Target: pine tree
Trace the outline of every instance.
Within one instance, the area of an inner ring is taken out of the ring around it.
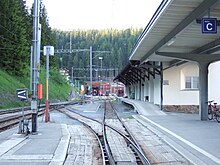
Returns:
[[[27,40],[28,36],[27,32],[26,19],[26,12],[24,9],[24,5],[25,5],[23,1],[11,0],[1,0],[0,3],[0,52],[1,58],[0,67],[5,70],[15,75],[21,75],[23,74],[25,70],[30,56],[29,53],[29,47],[30,45]]]

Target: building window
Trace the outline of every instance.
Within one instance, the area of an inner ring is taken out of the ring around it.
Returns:
[[[163,80],[163,85],[169,85],[169,80]]]
[[[185,89],[198,89],[199,85],[199,77],[195,76],[186,76],[185,79]]]

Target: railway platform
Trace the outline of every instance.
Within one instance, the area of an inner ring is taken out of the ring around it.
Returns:
[[[165,112],[161,111],[158,107],[148,102],[124,98],[121,98],[120,100],[134,106],[139,115],[134,116],[137,120],[143,124],[153,132],[176,150],[186,157],[195,164],[204,165],[208,164],[213,165],[220,164],[220,132],[219,134],[220,127],[220,123],[218,123],[214,120],[210,121],[209,120],[205,121],[201,121],[198,114],[191,114],[171,112]]]
[[[98,160],[92,160],[94,155],[86,153],[94,148],[94,142],[91,142],[88,131],[86,132],[83,127],[78,124],[74,125],[76,122],[66,116],[59,113],[55,113],[51,110],[50,117],[50,122],[46,123],[44,121],[44,116],[38,117],[37,128],[37,133],[33,134],[31,133],[27,135],[23,134],[18,134],[18,127],[15,127],[0,133],[0,165],[52,165],[75,164],[80,164],[83,162],[89,164]],[[100,104],[95,103],[75,106],[78,110],[89,109],[88,111],[95,112]],[[82,149],[86,147],[85,151]],[[67,153],[71,151],[71,154]],[[31,128],[31,122],[30,125]],[[96,157],[93,158],[96,159]]]
[[[68,147],[69,139],[70,138],[67,127],[63,124],[50,123],[46,123],[38,122],[38,130],[37,134],[32,135],[32,134],[27,135],[23,134],[17,134],[18,129],[17,127],[0,133],[0,165],[10,164],[14,164],[18,165],[21,164],[23,165],[34,164],[42,165],[47,164],[62,164],[66,156],[66,152]]]
[[[51,122],[47,123],[39,120],[38,125],[38,131],[36,135],[30,134],[26,136],[22,134],[17,134],[18,130],[18,127],[0,133],[0,165],[11,165],[18,164],[27,165],[31,164],[36,165],[46,165],[44,164],[56,165],[63,164],[64,160],[68,165],[68,162],[73,162],[73,160],[79,163],[84,159],[90,162],[99,160],[94,158],[94,154],[88,154],[88,152],[92,151],[94,147],[88,132],[83,131],[83,127],[78,124],[73,125],[72,120],[65,118],[61,120],[66,120],[67,124],[62,124],[62,121],[54,123],[53,119],[57,118],[59,121],[63,117],[55,113],[51,117]],[[215,121],[201,121],[198,114],[190,114],[166,112],[161,111],[159,108],[147,102],[126,99],[132,104],[135,105],[140,114],[134,114],[133,117],[140,123],[150,130],[154,136],[150,137],[151,138],[156,137],[155,142],[159,140],[167,144],[176,151],[192,162],[192,164],[203,165],[216,165],[220,164],[220,144],[219,142],[220,136],[219,132],[220,124]],[[86,113],[90,112],[91,115],[95,115],[97,111],[98,103],[91,103],[93,104],[77,105],[72,106],[79,111]],[[159,152],[165,152],[164,150]],[[66,156],[68,152],[68,158]]]

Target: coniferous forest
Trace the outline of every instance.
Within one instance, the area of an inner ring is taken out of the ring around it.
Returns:
[[[40,14],[40,23],[42,27],[41,36],[41,50],[43,50],[43,46],[47,45],[51,45],[55,47],[55,49],[71,49],[72,53],[58,53],[54,56],[50,58],[50,66],[54,68],[66,68],[70,70],[72,69],[74,77],[89,77],[88,66],[89,68],[89,51],[85,51],[85,49],[89,50],[91,45],[93,52],[93,68],[98,69],[102,66],[103,69],[111,69],[115,71],[114,74],[116,74],[128,63],[128,59],[135,41],[142,30],[142,29],[129,28],[125,30],[112,29],[98,30],[74,30],[67,32],[50,28],[49,22],[46,9],[43,3],[41,1]],[[30,60],[30,48],[32,44],[33,32],[32,9],[28,10],[26,4],[25,0],[0,0],[0,58],[1,56],[0,67],[12,75],[22,75],[24,76],[29,74]],[[41,66],[45,65],[45,58],[42,54],[41,59]],[[99,56],[102,56],[102,64],[100,64]],[[100,53],[100,51],[107,51],[110,53]]]
[[[107,77],[112,77],[116,76],[119,71],[128,63],[128,59],[134,43],[138,36],[141,31],[141,29],[130,28],[125,30],[112,29],[98,30],[74,30],[70,32],[66,32],[55,30],[52,32],[55,33],[56,39],[56,49],[63,50],[71,49],[73,53],[58,53],[57,55],[58,59],[59,67],[65,67],[69,69],[69,70],[73,70],[73,77],[80,78],[87,77],[87,81],[89,77],[90,55],[89,50],[91,45],[93,51],[92,55],[93,59],[92,61],[93,65],[93,70],[96,71],[102,70],[101,73],[93,73],[93,77],[97,77],[97,74]],[[102,56],[102,61],[98,58]]]

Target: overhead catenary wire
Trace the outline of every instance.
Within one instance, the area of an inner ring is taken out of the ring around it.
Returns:
[[[0,11],[0,15],[4,16],[7,20],[9,20],[12,25],[13,25],[17,24],[9,18],[3,13]],[[0,25],[0,26],[4,28],[6,30],[14,34],[14,35],[18,36],[18,35],[9,30],[4,26],[1,24]]]
[[[4,17],[12,23],[14,24],[16,23],[9,18],[3,13],[0,11],[0,15],[4,16]]]
[[[12,35],[12,36],[17,38],[17,40],[20,40],[21,38],[20,36],[7,28],[0,23],[0,30],[1,28],[3,29],[8,33]],[[0,38],[4,40],[8,41],[12,44],[14,44],[18,46],[19,44],[20,46],[20,43],[15,41],[10,38],[7,37],[7,39],[4,35],[0,34]],[[13,21],[4,14],[1,12],[0,11],[0,15],[2,15],[13,24],[15,24]],[[3,48],[0,49],[2,50],[14,50],[16,49],[5,47]]]
[[[6,38],[1,35],[0,34],[0,38],[4,39],[5,40],[9,41],[14,44],[16,45],[20,45],[20,43],[13,41],[10,39]]]
[[[15,36],[19,39],[21,38],[17,35],[19,34],[16,34],[13,32],[9,30],[1,24],[0,25],[0,29],[1,27],[11,34]]]
[[[0,46],[0,50],[15,50],[12,48],[1,48]]]

